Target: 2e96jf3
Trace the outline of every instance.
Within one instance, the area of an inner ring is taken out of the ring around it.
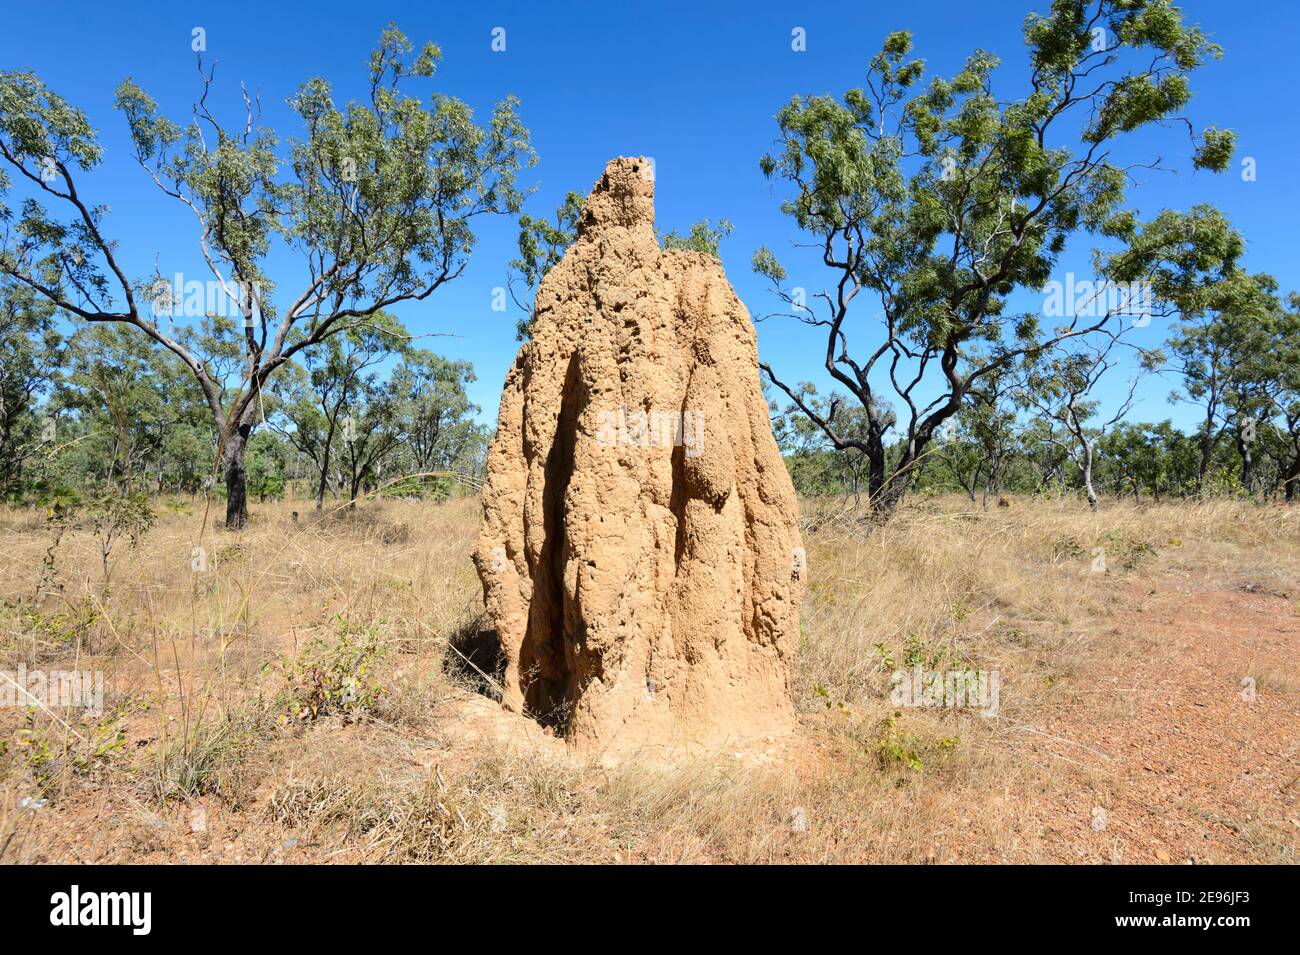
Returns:
[[[1209,890],[1196,893],[1186,892],[1179,892],[1177,900],[1190,902],[1195,898],[1196,902],[1204,904],[1220,904],[1230,906],[1249,903],[1251,894],[1247,891],[1226,891]]]

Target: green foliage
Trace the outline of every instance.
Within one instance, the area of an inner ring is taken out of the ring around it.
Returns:
[[[112,490],[93,495],[84,506],[84,521],[99,540],[105,581],[109,578],[109,561],[116,542],[124,536],[128,538],[132,547],[137,547],[153,524],[156,516],[149,498],[140,492],[121,494]]]
[[[98,775],[127,753],[127,740],[120,713],[111,719],[78,721],[68,726],[41,719],[41,711],[36,707],[29,707],[24,726],[16,735],[16,747],[41,794],[52,793],[58,782],[68,776],[86,778]]]
[[[1250,498],[1250,491],[1242,484],[1239,469],[1225,466],[1221,466],[1207,472],[1201,494],[1205,498],[1216,498],[1245,499]]]
[[[391,355],[408,353],[410,337],[399,320],[380,311],[364,326],[348,329],[331,337],[320,348],[304,357],[304,369],[293,364],[274,385],[277,412],[271,424],[286,441],[310,459],[318,475],[317,496],[321,501],[333,469],[342,469],[353,498],[363,482],[374,479],[386,460],[397,448],[400,432],[397,422],[400,400],[381,378],[381,366]]]
[[[1232,433],[1240,460],[1239,483],[1248,494],[1262,477],[1254,441],[1274,466],[1274,482],[1282,480],[1295,491],[1287,476],[1295,473],[1300,457],[1300,315],[1294,297],[1284,303],[1273,276],[1251,275],[1239,270],[1201,297],[1200,306],[1175,327],[1167,345],[1173,366],[1180,373],[1182,388],[1171,396],[1197,406],[1203,421],[1197,439],[1199,450],[1196,475],[1198,489],[1207,483],[1223,438]],[[1221,479],[1215,485],[1224,490]]]
[[[65,341],[55,326],[54,308],[30,290],[13,281],[0,281],[0,441],[0,495],[13,495],[21,490],[25,465],[29,459],[43,452],[48,456],[53,444],[48,431],[52,420],[40,421],[38,403],[53,381],[64,358]]]
[[[663,236],[661,241],[664,248],[698,252],[706,254],[716,259],[720,258],[719,246],[722,240],[731,234],[733,227],[731,222],[725,218],[718,221],[715,227],[707,218],[693,223],[686,235],[680,235],[674,230]]]
[[[529,339],[534,307],[533,300],[537,289],[544,275],[559,262],[567,248],[576,240],[583,199],[577,192],[569,192],[550,221],[522,214],[519,219],[518,257],[510,262],[508,287],[515,302],[525,315],[517,324],[517,340],[523,341]]]
[[[754,252],[751,263],[754,272],[766,278],[773,283],[779,285],[787,276],[785,269],[781,266],[774,253],[767,246],[762,246]]]
[[[11,630],[16,639],[2,649],[17,650],[17,634],[25,634],[24,642],[29,644],[33,641],[42,648],[42,652],[54,655],[91,647],[91,637],[101,618],[92,595],[86,594],[75,602],[69,601],[47,608],[30,601],[10,602],[0,600],[0,609],[13,616],[18,624]]]
[[[1165,210],[1145,224],[1126,203],[1130,166],[1116,165],[1119,145],[1132,131],[1171,123],[1190,99],[1190,74],[1221,51],[1165,0],[1055,0],[1048,15],[1030,14],[1023,27],[1030,63],[1027,93],[1011,97],[994,92],[995,55],[976,49],[956,75],[924,82],[924,63],[911,57],[911,34],[892,33],[870,64],[867,83],[840,96],[795,96],[777,113],[778,143],[759,163],[761,171],[791,188],[781,208],[821,249],[834,283],[816,310],[781,286],[786,272],[766,246],[755,254],[754,265],[801,321],[825,335],[826,370],[867,414],[867,439],[849,436],[764,368],[839,449],[852,448],[871,456],[873,472],[884,472],[885,433],[896,430],[902,453],[890,473],[873,479],[872,508],[888,515],[915,479],[937,428],[959,411],[984,378],[1073,337],[1116,327],[1120,316],[1108,314],[1045,330],[1037,313],[1012,313],[1007,305],[1014,292],[1041,290],[1072,239],[1086,234],[1103,243],[1094,250],[1100,273],[1114,281],[1149,281],[1171,309],[1193,310],[1230,270],[1243,245],[1221,216],[1205,206],[1184,214]],[[1232,136],[1214,127],[1192,142],[1195,167],[1225,169],[1231,152]],[[879,320],[849,328],[850,306],[860,295]],[[886,422],[881,391],[892,388],[902,417]],[[927,390],[938,396],[922,405],[911,398]]]
[[[254,435],[249,444],[247,461],[249,493],[261,501],[281,499],[285,492],[287,480],[286,475],[290,450],[288,443],[278,434],[263,432]]]
[[[869,746],[869,751],[881,769],[886,771],[921,772],[930,764],[948,759],[955,750],[960,741],[958,737],[924,738],[904,731],[899,725],[902,715],[899,711],[882,720],[876,729],[876,736]]]
[[[338,636],[333,644],[318,640],[302,652],[286,674],[288,684],[286,718],[292,721],[309,721],[328,716],[338,716],[347,721],[359,719],[372,711],[385,690],[375,675],[375,664],[383,652],[375,627],[356,632],[344,619],[337,618]]]
[[[474,420],[479,410],[469,399],[466,388],[475,380],[472,366],[411,346],[411,336],[395,317],[380,311],[364,325],[344,330],[286,364],[259,399],[258,414],[270,426],[254,433],[246,448],[247,491],[255,501],[283,498],[291,481],[304,481],[323,494],[372,489],[402,474],[427,474],[409,481],[404,493],[443,495],[471,487],[482,468],[488,432]],[[6,494],[47,506],[59,498],[79,507],[78,495],[209,492],[218,499],[225,493],[223,485],[208,486],[215,462],[214,434],[202,392],[176,356],[150,348],[147,339],[119,325],[96,323],[57,341],[62,367],[52,367],[43,379],[44,404],[34,397],[23,419],[54,430],[54,440],[43,440],[39,431],[19,438],[15,458],[28,461],[18,480],[9,481]],[[214,380],[226,381],[242,360],[219,344],[228,319],[213,316],[182,333]]]
[[[418,472],[455,469],[464,465],[467,455],[474,455],[485,439],[484,431],[473,420],[480,409],[468,400],[467,386],[476,380],[472,367],[468,362],[448,359],[423,349],[408,352],[393,373],[390,387],[397,398],[396,412],[403,423],[403,443],[410,461],[411,470]]]
[[[63,369],[54,384],[52,400],[59,422],[60,441],[48,467],[70,483],[79,483],[92,474],[96,482],[128,490],[143,490],[147,483],[155,489],[170,479],[197,488],[205,437],[209,434],[200,392],[182,364],[173,355],[150,348],[147,340],[121,324],[97,324],[81,327],[68,339]]]
[[[1114,562],[1123,570],[1130,571],[1136,569],[1156,556],[1158,552],[1154,545],[1147,540],[1131,536],[1120,530],[1110,530],[1100,538],[1098,545],[1106,551],[1108,569]]]
[[[818,684],[813,687],[813,694],[823,701],[826,710],[837,709],[843,712],[849,712],[850,708],[843,699],[833,699],[830,691],[824,685]]]
[[[1201,143],[1197,147],[1193,162],[1195,167],[1218,172],[1225,171],[1229,165],[1235,148],[1235,133],[1229,130],[1220,130],[1212,125],[1204,131]]]
[[[829,444],[824,433],[793,404],[780,411],[775,403],[770,403],[774,433],[797,491],[806,494],[851,494],[857,499],[865,491],[870,473],[869,457],[854,448],[837,451]],[[847,405],[841,396],[834,392],[825,398],[820,397],[812,383],[801,383],[800,392],[803,401],[820,412],[824,418],[836,422],[842,433],[856,437],[867,435],[866,420],[861,410]]]
[[[138,540],[149,530],[156,518],[149,498],[139,494],[125,496],[108,492],[95,495],[89,499],[84,508],[84,517],[92,532],[98,535],[127,534]]]
[[[516,177],[536,160],[513,98],[501,100],[482,124],[464,101],[434,90],[408,91],[433,79],[441,51],[427,43],[418,53],[396,26],[388,25],[370,56],[366,98],[340,102],[327,79],[309,78],[288,102],[301,128],[292,140],[261,124],[260,104],[248,95],[239,121],[227,122],[208,106],[214,72],[203,73],[203,89],[191,117],[179,124],[162,115],[158,103],[129,77],[118,86],[114,104],[127,123],[135,159],[164,194],[181,203],[197,218],[204,260],[241,320],[205,315],[201,330],[176,335],[141,304],[144,292],[125,275],[108,229],[108,209],[87,204],[74,180],[99,164],[105,155],[86,115],[27,72],[0,71],[0,160],[0,220],[11,222],[0,242],[0,272],[79,320],[116,324],[177,359],[198,387],[224,469],[228,492],[227,525],[236,529],[246,524],[244,449],[262,414],[267,382],[297,355],[315,350],[334,336],[374,326],[383,310],[402,302],[422,301],[464,272],[475,244],[476,219],[519,213],[525,193]],[[282,245],[309,264],[299,286],[280,299],[266,263]],[[17,212],[7,204],[16,181],[26,190]],[[372,464],[365,454],[353,471]]]

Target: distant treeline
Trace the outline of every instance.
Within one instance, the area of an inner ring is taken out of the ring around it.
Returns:
[[[1096,444],[1093,480],[1097,494],[1135,501],[1224,496],[1295,500],[1296,480],[1287,476],[1294,467],[1293,455],[1278,438],[1262,440],[1248,477],[1243,481],[1244,459],[1233,442],[1216,441],[1207,469],[1200,472],[1203,433],[1185,434],[1167,420],[1157,424],[1120,422]],[[1014,433],[994,457],[979,441],[963,433],[933,448],[922,464],[914,486],[919,493],[961,492],[986,508],[1002,494],[1044,494],[1085,496],[1082,475],[1060,443],[1061,435],[1041,421]],[[863,455],[825,447],[787,447],[785,459],[799,493],[810,496],[850,494],[865,499],[869,466]],[[887,449],[888,467],[894,467],[902,454],[897,443]]]
[[[120,325],[86,325],[65,336],[54,321],[52,311],[10,289],[10,328],[24,333],[2,337],[5,361],[0,383],[0,486],[8,500],[37,503],[84,498],[109,493],[119,497],[211,493],[216,500],[225,496],[213,417],[191,373],[173,353],[155,348],[146,338]],[[247,491],[251,500],[281,499],[292,483],[294,498],[349,501],[370,492],[423,496],[476,486],[483,472],[487,436],[464,389],[474,379],[471,366],[413,346],[410,336],[397,320],[381,313],[366,328],[339,334],[283,369],[258,402],[258,427],[249,440],[246,457]],[[222,355],[223,319],[210,318],[184,338],[215,381],[239,378],[238,355]]]

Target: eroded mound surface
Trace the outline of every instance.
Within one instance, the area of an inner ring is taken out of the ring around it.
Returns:
[[[577,241],[544,279],[536,297],[532,340],[522,347],[505,383],[484,496],[485,521],[475,559],[506,660],[504,704],[554,728],[576,746],[618,753],[649,747],[705,746],[786,731],[792,722],[789,679],[806,576],[793,487],[776,446],[758,379],[755,331],[717,260],[705,254],[660,248],[654,233],[652,166],[642,158],[612,160],[584,204]]]

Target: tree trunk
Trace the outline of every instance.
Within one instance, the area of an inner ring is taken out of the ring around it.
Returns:
[[[1296,496],[1297,486],[1300,482],[1300,447],[1296,447],[1284,477],[1284,499],[1288,502],[1293,502]]]
[[[958,479],[968,496],[971,503],[978,504],[977,490],[980,479],[980,468],[977,467],[973,474],[972,473],[968,484],[965,478],[958,474]]]
[[[1198,497],[1203,493],[1205,478],[1208,471],[1212,452],[1211,444],[1207,438],[1201,442],[1201,450],[1200,459],[1198,463],[1196,482],[1196,493]]]
[[[319,512],[323,511],[324,498],[327,490],[328,468],[328,440],[325,455],[325,464],[321,467],[320,475],[315,498],[315,509]]]
[[[336,421],[339,408],[335,407],[335,418],[331,419],[322,451],[320,478],[318,485],[316,497],[316,509],[319,513],[323,510],[324,499],[327,487],[329,468],[332,455],[332,445],[336,430],[335,419]]]
[[[1207,414],[1200,445],[1200,458],[1198,464],[1196,483],[1196,493],[1198,497],[1202,494],[1206,476],[1208,472],[1217,440],[1212,434],[1214,419],[1212,409]]]
[[[868,483],[868,491],[869,505],[873,513],[879,513],[881,503],[883,499],[885,487],[885,453],[883,441],[878,434],[869,434],[867,442],[867,456],[869,464]]]
[[[1242,461],[1240,476],[1241,483],[1248,494],[1253,494],[1253,476],[1254,466],[1253,453],[1250,442],[1238,438],[1238,448]]]
[[[1098,498],[1092,480],[1093,458],[1091,445],[1085,444],[1085,450],[1082,473],[1085,492],[1090,508],[1094,510],[1098,507]]]
[[[245,528],[248,523],[245,453],[252,427],[251,423],[238,425],[231,433],[226,440],[223,452],[223,465],[227,494],[227,503],[225,525],[227,529],[236,530]]]
[[[904,498],[912,477],[909,471],[900,466],[884,487],[879,497],[873,499],[872,511],[877,522],[882,524],[890,519]]]

